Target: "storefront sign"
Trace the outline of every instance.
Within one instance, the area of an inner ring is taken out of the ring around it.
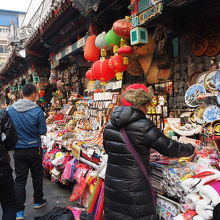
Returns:
[[[141,13],[156,5],[157,4],[162,2],[162,0],[140,0],[138,3],[138,13]]]
[[[158,4],[148,9],[139,15],[139,24],[141,25],[147,22],[148,22],[162,13],[163,8],[163,4],[161,3]]]

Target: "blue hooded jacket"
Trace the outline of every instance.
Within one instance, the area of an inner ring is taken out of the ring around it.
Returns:
[[[17,149],[22,148],[42,147],[41,146],[41,137],[39,136],[46,134],[47,130],[45,117],[43,112],[39,106],[33,102],[28,100],[22,99],[20,99],[10,107],[9,106],[8,112],[14,125],[15,126],[18,137],[18,141],[16,147]]]

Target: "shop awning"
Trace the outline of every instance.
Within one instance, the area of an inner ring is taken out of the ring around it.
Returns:
[[[25,70],[25,59],[18,54],[17,51],[13,50],[8,59],[5,65],[4,65],[0,71],[0,86],[6,85],[8,83],[13,79],[19,77]]]
[[[57,31],[56,27],[57,28],[60,28],[60,24],[54,25],[58,20],[62,20],[63,21],[62,26],[65,24],[66,17],[71,16],[72,16],[72,12],[74,11],[74,7],[73,9],[72,4],[70,1],[60,1],[56,6],[52,7],[50,11],[49,10],[46,16],[45,14],[45,17],[39,24],[36,28],[36,30],[32,36],[30,37],[25,46],[28,49],[30,49],[36,42],[41,40],[42,37],[47,37],[44,35],[53,34],[53,30],[56,29],[55,31]]]
[[[97,10],[98,8],[98,6],[100,2],[100,0],[71,0],[72,3],[74,7],[78,9],[79,11],[83,12],[87,12],[87,13],[92,9]]]

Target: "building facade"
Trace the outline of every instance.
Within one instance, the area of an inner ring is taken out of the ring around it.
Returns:
[[[23,12],[16,11],[4,10],[0,9],[0,68],[4,65],[7,60],[9,53],[8,46],[8,39],[10,32],[10,28],[11,24],[13,24],[18,27],[20,27],[25,17],[25,13]]]

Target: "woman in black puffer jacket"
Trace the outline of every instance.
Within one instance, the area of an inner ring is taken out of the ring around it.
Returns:
[[[179,143],[168,138],[157,128],[152,121],[146,118],[145,113],[147,109],[146,107],[152,98],[152,94],[147,87],[141,84],[136,84],[129,86],[123,94],[122,105],[115,110],[111,119],[105,128],[104,135],[104,146],[108,156],[108,162],[105,181],[105,203],[104,210],[105,220],[156,220],[156,209],[153,204],[152,193],[143,173],[122,139],[120,133],[120,128],[125,128],[127,134],[134,147],[139,154],[145,165],[147,168],[150,154],[150,148],[152,148],[164,155],[170,157],[174,157],[191,156],[194,152],[194,147],[188,143],[188,145]]]

